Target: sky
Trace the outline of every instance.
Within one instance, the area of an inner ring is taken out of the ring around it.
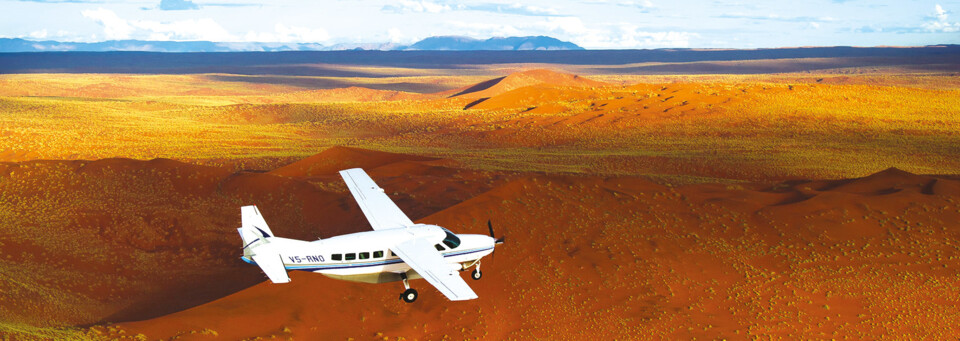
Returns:
[[[665,0],[558,0],[521,2],[489,0],[478,1],[414,0],[385,1],[371,0],[283,0],[279,1],[229,0],[0,0],[0,37],[81,42],[92,42],[123,39],[234,42],[316,43],[324,45],[370,43],[409,44],[430,36],[455,35],[484,39],[492,37],[546,35],[592,49],[702,48],[757,48],[811,46],[917,46],[939,44],[960,44],[960,0],[910,0],[888,1],[842,0],[775,1],[763,0],[713,1]]]

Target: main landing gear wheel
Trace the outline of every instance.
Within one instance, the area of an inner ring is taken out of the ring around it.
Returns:
[[[418,293],[415,289],[410,289],[405,290],[405,291],[400,297],[404,302],[410,303],[414,302],[417,298],[418,297]]]
[[[475,269],[471,274],[471,278],[474,280],[478,280],[481,279],[482,275],[482,273],[479,269]]]
[[[405,273],[401,273],[400,275],[402,279],[403,284],[406,290],[401,294],[400,299],[408,303],[414,302],[418,297],[418,292],[410,287],[408,279]]]

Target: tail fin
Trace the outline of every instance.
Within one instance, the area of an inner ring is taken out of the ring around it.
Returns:
[[[255,206],[244,206],[240,208],[241,227],[236,230],[240,233],[240,238],[243,239],[243,254],[246,255],[248,254],[247,250],[251,248],[254,244],[258,244],[266,238],[273,237],[273,233],[267,225],[267,223],[260,214],[260,210]]]
[[[264,219],[255,205],[241,207],[242,224],[242,228],[251,230],[253,232],[259,237],[273,237],[274,235],[268,226]]]
[[[256,206],[250,205],[241,207],[242,226],[238,230],[243,242],[243,253],[245,257],[249,258],[254,247],[263,243],[269,238],[274,236]]]
[[[244,245],[243,248],[243,260],[254,263],[258,265],[270,279],[274,283],[286,283],[290,281],[276,245],[270,244],[269,239],[275,237],[255,205],[241,207],[242,226],[238,230]]]

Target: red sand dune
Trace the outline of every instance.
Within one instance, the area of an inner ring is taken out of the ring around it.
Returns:
[[[958,250],[952,241],[960,236],[960,182],[949,178],[910,174],[892,169],[859,179],[761,184],[664,186],[640,178],[511,174],[470,170],[442,160],[346,148],[334,148],[271,173],[238,172],[161,160],[50,161],[0,164],[0,194],[15,191],[32,202],[11,211],[24,214],[0,222],[28,227],[0,234],[0,267],[29,269],[18,281],[36,284],[33,293],[1,281],[4,313],[14,321],[36,324],[139,320],[88,329],[114,336],[144,334],[146,338],[229,339],[287,337],[302,339],[384,338],[429,339],[550,339],[743,338],[767,334],[787,338],[943,338],[955,334],[960,314]],[[442,225],[461,233],[485,233],[488,218],[507,240],[484,265],[484,279],[469,282],[481,298],[452,304],[422,280],[412,282],[422,295],[414,305],[399,301],[400,283],[373,285],[338,281],[316,274],[293,272],[290,285],[266,284],[258,268],[239,261],[238,206],[257,203],[278,236],[306,239],[369,229],[359,211],[334,173],[339,166],[362,165],[416,221]],[[52,215],[41,206],[58,202],[62,214]],[[63,183],[64,190],[50,191],[42,183]],[[76,299],[44,295],[53,291]],[[102,256],[91,257],[80,250],[91,250]],[[35,310],[31,302],[47,305]],[[55,281],[53,273],[69,281]]]
[[[366,150],[348,147],[337,146],[289,165],[272,170],[270,174],[286,176],[310,177],[336,175],[339,170],[354,168],[361,168],[370,169],[401,161],[430,161],[438,159],[417,156]]]
[[[524,338],[579,339],[587,335],[599,339],[666,338],[738,338],[753,335],[775,335],[783,337],[902,337],[908,335],[950,335],[955,321],[957,285],[946,283],[915,292],[916,285],[957,276],[956,251],[948,242],[960,232],[954,223],[960,216],[956,194],[935,194],[913,185],[932,182],[956,185],[957,181],[888,170],[863,179],[788,183],[777,185],[694,185],[672,188],[640,179],[529,175],[504,184],[417,221],[441,224],[461,233],[484,233],[484,222],[489,218],[508,240],[484,266],[486,275],[482,281],[469,281],[481,297],[475,301],[450,303],[423,281],[412,282],[423,294],[414,305],[396,300],[402,286],[388,284],[372,285],[341,282],[310,273],[293,273],[293,282],[284,286],[263,283],[213,302],[164,317],[116,326],[128,333],[142,333],[151,338],[214,332],[224,338],[274,337],[317,338]]]
[[[449,91],[450,97],[473,98],[488,98],[516,89],[529,86],[541,84],[548,84],[561,87],[592,87],[605,86],[610,84],[588,79],[577,75],[542,69],[524,71],[512,73],[504,77],[496,78],[463,88]]]
[[[325,89],[295,92],[284,94],[279,97],[285,102],[295,102],[299,101],[308,102],[355,102],[378,101],[389,101],[419,99],[424,98],[424,95],[402,91],[380,90],[354,86],[343,88]]]
[[[261,274],[236,261],[238,205],[257,204],[269,219],[275,233],[292,238],[309,239],[365,230],[369,228],[342,182],[333,174],[315,173],[320,167],[304,165],[318,158],[314,156],[293,165],[304,166],[304,173],[280,176],[268,173],[234,172],[226,168],[192,165],[165,159],[142,161],[118,158],[93,161],[33,161],[17,163],[0,163],[0,197],[12,196],[18,200],[7,202],[0,223],[9,227],[0,234],[0,269],[17,269],[6,274],[19,277],[16,281],[0,281],[0,309],[7,321],[40,325],[66,325],[143,319],[181,310],[225,295],[251,285],[261,278]],[[419,218],[468,199],[508,179],[506,175],[446,168],[443,160],[346,148],[333,148],[322,153],[327,166],[366,166],[381,182],[404,192],[394,196],[411,217]],[[407,171],[421,171],[416,177],[406,176]]]

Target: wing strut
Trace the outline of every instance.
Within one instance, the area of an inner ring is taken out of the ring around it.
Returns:
[[[422,239],[413,239],[396,245],[391,249],[414,270],[452,301],[456,301],[476,299],[477,295],[459,275],[457,270],[444,260],[442,255],[437,251],[432,244]]]

